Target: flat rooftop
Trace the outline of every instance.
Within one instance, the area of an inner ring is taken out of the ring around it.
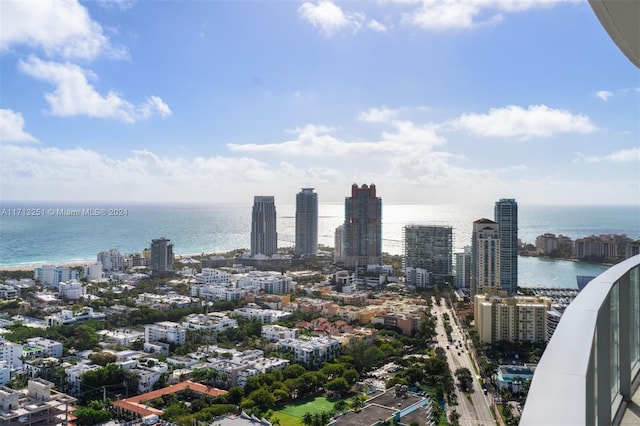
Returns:
[[[336,419],[334,425],[337,426],[369,426],[380,421],[384,421],[394,415],[398,410],[393,409],[376,405],[369,405],[358,412],[350,411]]]
[[[367,401],[367,404],[376,404],[385,407],[392,408],[396,411],[400,411],[410,406],[415,404],[424,399],[424,398],[416,395],[410,392],[406,393],[405,396],[396,397],[394,389],[390,389],[385,392]]]

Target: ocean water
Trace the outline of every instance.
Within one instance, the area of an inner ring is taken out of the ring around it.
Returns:
[[[97,252],[115,247],[124,253],[139,252],[148,247],[153,238],[164,237],[171,239],[176,254],[218,253],[240,248],[249,248],[251,224],[251,204],[215,204],[211,205],[159,204],[97,205],[88,204],[14,203],[1,202],[0,207],[0,267],[95,260]],[[634,239],[640,238],[640,206],[533,206],[519,205],[519,238],[524,242],[534,243],[537,236],[547,232],[566,235],[573,239],[593,235],[614,233],[625,234]],[[394,254],[402,254],[402,228],[408,224],[431,224],[452,226],[454,234],[454,247],[458,249],[470,244],[472,222],[481,218],[493,218],[493,206],[387,204],[383,204],[383,251]],[[520,285],[575,287],[575,275],[597,275],[604,267],[564,261],[551,261],[534,258],[520,258]],[[343,222],[345,206],[341,203],[319,203],[319,243],[334,247],[334,229]],[[276,199],[278,236],[279,246],[293,246],[295,231],[295,205],[279,205]],[[15,209],[42,209],[39,216],[20,214]],[[59,209],[78,212],[80,216],[63,216]],[[108,215],[111,209],[121,215]],[[91,216],[82,209],[91,209]]]

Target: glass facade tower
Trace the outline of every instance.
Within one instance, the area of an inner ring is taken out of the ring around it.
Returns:
[[[316,256],[318,249],[318,200],[317,193],[313,192],[314,188],[302,188],[301,192],[297,193],[296,198],[295,235],[295,254],[302,256]]]
[[[503,291],[507,291],[509,295],[514,295],[517,293],[518,281],[518,208],[515,199],[501,199],[495,203],[495,222],[498,223],[500,239],[500,286]]]
[[[273,196],[255,196],[252,212],[251,251],[252,256],[260,255],[271,256],[277,253],[276,209]]]
[[[369,265],[382,265],[382,199],[376,196],[376,188],[374,184],[358,186],[353,183],[351,197],[345,197],[344,247],[344,262],[346,267],[365,267]]]
[[[173,244],[171,244],[169,239],[163,238],[153,239],[150,248],[150,267],[153,275],[160,275],[168,273],[172,271],[174,257],[173,252]]]
[[[429,280],[434,284],[440,284],[445,282],[445,278],[452,275],[452,255],[453,250],[452,233],[452,227],[448,226],[407,225],[403,228],[404,232],[404,255],[405,269],[408,267],[426,269],[433,281]]]

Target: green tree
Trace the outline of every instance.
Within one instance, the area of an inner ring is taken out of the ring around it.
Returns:
[[[304,367],[299,364],[290,364],[284,368],[283,373],[285,379],[292,378],[296,378],[307,372],[307,371]]]
[[[258,408],[263,412],[265,412],[274,407],[276,400],[275,396],[266,388],[262,388],[252,392],[248,397],[253,400]]]
[[[450,415],[449,417],[450,423],[453,426],[457,426],[461,423],[459,423],[460,415],[456,410],[453,410]]]
[[[81,407],[76,409],[73,413],[77,418],[77,422],[78,426],[89,426],[98,424],[106,422],[111,420],[111,412],[104,410],[100,410],[88,407]]]
[[[229,403],[238,405],[242,399],[243,395],[244,397],[244,392],[242,388],[237,386],[236,386],[229,388],[227,395]]]
[[[304,425],[309,426],[311,426],[313,422],[313,417],[311,413],[309,412],[305,412],[303,415],[302,420]]]
[[[460,388],[464,392],[468,392],[471,390],[473,382],[473,378],[471,373],[469,369],[465,368],[458,368],[455,373],[455,375],[458,380]]]
[[[99,341],[99,337],[96,332],[93,328],[86,324],[82,324],[75,327],[73,331],[73,336],[70,343],[70,346],[80,351],[92,349],[98,345]]]
[[[341,394],[344,394],[348,392],[350,388],[349,382],[343,377],[339,377],[332,380],[327,383],[326,388],[331,391]]]
[[[109,352],[99,352],[90,355],[89,358],[92,362],[99,365],[104,366],[110,363],[117,361],[117,356]]]
[[[353,385],[360,377],[360,376],[356,370],[352,368],[350,368],[343,373],[342,377],[344,377],[350,385]]]

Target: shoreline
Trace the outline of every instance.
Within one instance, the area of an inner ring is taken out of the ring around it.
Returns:
[[[14,265],[0,266],[0,271],[27,271],[32,272],[36,268],[51,264],[56,266],[77,267],[82,267],[95,264],[97,262],[83,261],[70,261],[68,262],[64,262],[30,263],[18,265]]]
[[[0,271],[28,271],[32,272],[36,268],[42,267],[44,265],[50,265],[70,267],[82,267],[96,264],[97,260],[92,261],[84,260],[74,260],[76,261],[48,262],[39,262],[0,266]],[[174,262],[187,258],[202,257],[202,253],[190,253],[188,254],[178,254],[174,255]],[[214,255],[214,253],[204,253],[205,257]]]
[[[34,269],[46,265],[50,265],[70,267],[81,267],[93,265],[98,261],[92,261],[76,260],[74,261],[52,262],[42,262],[28,263],[16,265],[12,265],[0,266],[0,271],[9,271],[13,272],[18,271],[28,271],[33,272]],[[519,254],[518,257],[531,258],[536,258],[548,261],[562,261],[590,265],[596,265],[610,267],[615,264],[603,263],[585,262],[575,259],[554,258],[543,256],[536,256]],[[201,253],[186,253],[184,254],[178,254],[174,255],[174,261],[178,262],[182,259],[187,258],[199,258],[217,255],[216,253],[204,253],[204,257]]]

